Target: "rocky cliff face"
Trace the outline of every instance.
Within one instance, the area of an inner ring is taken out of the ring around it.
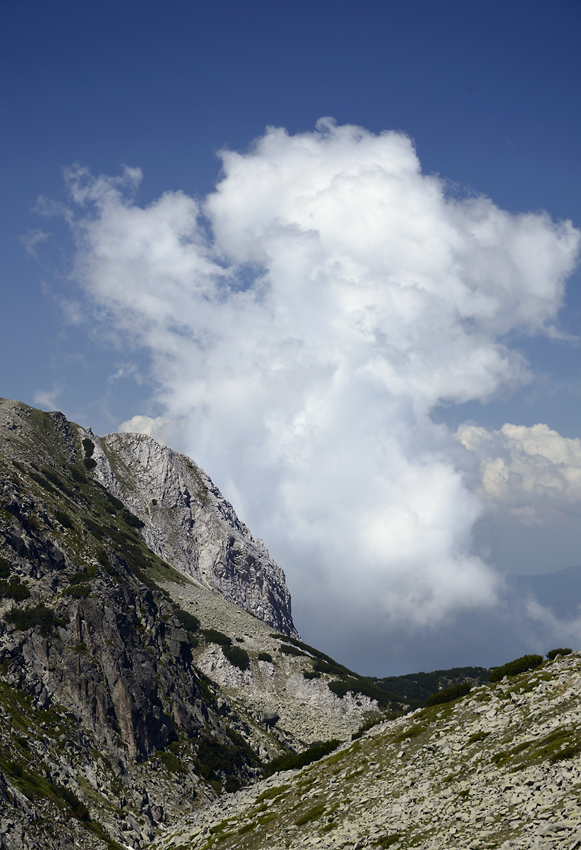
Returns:
[[[219,593],[230,602],[248,610],[282,633],[298,636],[292,621],[291,602],[283,571],[270,557],[262,541],[254,539],[248,529],[238,518],[231,504],[224,498],[208,476],[192,461],[144,435],[136,434],[112,434],[99,439],[87,431],[85,437],[94,442],[93,457],[97,464],[95,472],[97,478],[108,490],[124,502],[144,523],[142,535],[149,548],[177,569]]]

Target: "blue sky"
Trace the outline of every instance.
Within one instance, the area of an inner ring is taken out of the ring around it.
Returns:
[[[64,2],[52,3],[7,3],[2,7],[0,101],[2,129],[2,233],[3,273],[13,318],[3,339],[4,363],[28,330],[27,353],[17,370],[8,370],[6,392],[28,398],[56,383],[72,387],[69,403],[81,409],[101,399],[106,390],[99,372],[80,382],[77,367],[53,369],[52,360],[71,353],[62,342],[60,318],[49,297],[41,297],[39,268],[23,253],[20,235],[41,225],[31,212],[39,195],[63,196],[62,168],[78,161],[97,173],[116,174],[121,163],[142,168],[145,175],[139,198],[145,203],[171,188],[202,196],[217,182],[219,164],[214,153],[225,146],[242,150],[271,123],[295,132],[310,129],[324,114],[377,131],[399,128],[414,138],[423,168],[492,198],[499,206],[514,211],[546,209],[554,217],[580,221],[579,100],[581,81],[577,43],[581,14],[577,2],[460,3],[382,2],[302,4],[252,3],[249,9],[234,3],[190,4]],[[560,347],[540,345],[544,367],[578,381],[577,360]],[[574,437],[580,403],[569,398],[555,424]],[[580,309],[571,289],[563,324],[576,332]],[[109,425],[127,412],[114,407]]]
[[[581,8],[577,2],[363,2],[273,3],[29,2],[5,2],[0,13],[0,240],[4,318],[0,346],[3,395],[62,412],[103,434],[141,414],[159,422],[149,431],[194,454],[285,568],[300,629],[308,641],[346,658],[348,642],[358,648],[348,660],[363,669],[386,619],[397,621],[392,603],[371,612],[364,598],[382,570],[378,547],[398,547],[389,536],[350,570],[346,561],[339,569],[323,542],[349,523],[339,507],[323,514],[317,535],[297,505],[304,503],[288,459],[308,443],[269,444],[264,434],[273,417],[309,418],[311,407],[270,404],[248,387],[248,403],[224,410],[218,398],[205,397],[212,432],[221,434],[226,449],[213,448],[198,419],[201,389],[182,378],[189,368],[226,381],[221,359],[242,357],[234,329],[215,359],[206,362],[180,347],[182,383],[168,366],[168,345],[145,331],[141,290],[135,290],[140,313],[128,319],[128,305],[105,295],[97,255],[104,250],[94,222],[127,227],[128,241],[135,235],[86,175],[67,184],[62,172],[77,163],[94,175],[119,176],[124,166],[141,169],[143,179],[123,188],[125,209],[149,209],[154,241],[156,220],[152,206],[165,192],[173,204],[181,192],[204,208],[202,230],[223,229],[221,237],[203,250],[250,290],[261,259],[231,238],[235,176],[255,194],[249,171],[254,161],[283,168],[292,145],[253,159],[251,143],[271,127],[285,128],[289,138],[322,146],[327,137],[314,129],[322,116],[365,129],[371,139],[388,130],[413,140],[422,176],[438,175],[447,200],[484,197],[518,221],[518,213],[542,213],[581,228],[581,61],[578,48]],[[569,248],[566,289],[554,332],[546,333],[547,316],[558,307],[559,293],[525,330],[517,318],[497,337],[486,329],[489,352],[499,343],[528,360],[528,377],[496,378],[491,390],[460,391],[453,380],[418,413],[418,394],[388,414],[361,384],[329,405],[327,440],[342,458],[362,426],[336,427],[345,405],[361,405],[380,432],[421,434],[411,448],[402,437],[398,450],[420,482],[400,497],[406,505],[425,491],[419,471],[436,477],[440,457],[450,479],[449,541],[439,566],[419,567],[430,555],[387,557],[386,588],[407,616],[421,604],[405,586],[404,573],[426,579],[426,614],[413,627],[433,637],[445,617],[501,595],[490,575],[550,571],[578,562],[577,444],[581,407],[579,272]],[[358,535],[392,519],[396,497],[386,495],[384,483],[397,465],[392,455],[383,477],[340,550],[357,552]],[[348,460],[344,487],[358,493],[366,480],[355,473],[376,462],[369,425],[369,451]],[[337,487],[330,464],[317,470],[321,488],[310,489],[327,505]],[[444,636],[434,666],[469,663]],[[280,531],[289,510],[305,543],[298,548]],[[368,577],[348,617],[345,607],[358,571]],[[304,311],[313,311],[313,330],[297,317],[307,348],[316,333],[317,311],[305,300]],[[137,269],[118,245],[117,262],[128,282]],[[225,179],[222,206],[204,207],[217,182]],[[244,154],[239,164],[222,164],[217,155],[224,148]],[[172,337],[172,354],[195,326],[196,318]],[[506,423],[527,428],[543,423],[549,431],[500,432]],[[409,669],[428,663],[419,647],[409,652]],[[81,203],[70,194],[84,180],[92,195]],[[482,643],[477,663],[501,663]],[[493,475],[502,459],[506,485],[501,495]],[[226,317],[215,312],[204,331],[221,329]],[[353,135],[347,141],[356,160],[363,149]],[[534,458],[536,474],[522,472],[525,458]],[[456,568],[471,578],[462,594]],[[247,314],[246,339],[258,332]],[[284,387],[287,394],[297,387],[296,374]],[[172,322],[182,320],[178,297]],[[472,513],[461,513],[470,493]],[[375,498],[382,511],[375,517],[371,504]],[[504,311],[517,310],[515,296]],[[259,454],[261,439],[271,454]],[[332,630],[339,618],[346,628]]]

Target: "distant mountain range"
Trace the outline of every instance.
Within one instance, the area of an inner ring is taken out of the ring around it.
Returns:
[[[491,669],[479,667],[462,667],[435,671],[427,673],[423,672],[398,676],[378,677],[369,678],[380,687],[404,700],[414,707],[418,707],[431,695],[445,688],[468,681],[475,687],[487,683]]]
[[[581,615],[581,566],[572,566],[550,573],[535,575],[513,576],[508,579],[508,583],[513,593],[522,599],[528,595],[550,610],[559,618],[571,619]]]

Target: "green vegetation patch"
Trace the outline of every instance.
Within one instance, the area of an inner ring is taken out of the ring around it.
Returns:
[[[97,568],[95,566],[91,566],[85,571],[81,571],[72,574],[69,578],[69,585],[76,585],[87,582],[91,580],[96,577],[97,572]]]
[[[8,758],[0,754],[0,768],[10,780],[26,797],[32,801],[36,799],[47,799],[81,823],[86,829],[94,834],[105,843],[109,850],[122,850],[121,846],[107,835],[101,824],[91,819],[90,811],[84,802],[80,800],[72,790],[50,780],[35,770],[28,764],[24,764]]]
[[[350,672],[344,667],[338,664],[329,656],[317,649],[293,637],[281,634],[273,634],[271,636],[287,643],[289,643],[303,650],[317,658],[332,664],[339,668],[345,672]]]
[[[401,833],[394,833],[381,837],[377,842],[377,846],[383,848],[387,848],[393,845],[399,841],[401,837]]]
[[[74,817],[81,821],[87,822],[90,821],[90,815],[89,810],[85,804],[76,796],[72,790],[64,786],[54,785],[54,787],[60,797],[69,807]]]
[[[106,499],[111,508],[115,511],[120,511],[124,510],[125,506],[124,506],[123,502],[114,496],[108,491],[105,496]]]
[[[150,560],[150,565],[148,568],[148,576],[152,579],[157,581],[170,582],[183,586],[188,584],[187,578],[156,555],[151,550],[147,550]]]
[[[273,659],[271,654],[267,652],[263,651],[261,653],[260,651],[258,657],[259,661],[263,661],[272,663]]]
[[[57,495],[56,491],[52,484],[43,476],[37,473],[33,472],[28,472],[29,476],[46,491],[51,494]]]
[[[228,733],[229,739],[228,743],[223,743],[208,735],[203,736],[199,741],[194,762],[197,770],[204,779],[209,780],[225,777],[226,784],[234,790],[234,785],[239,788],[239,781],[237,775],[243,766],[255,766],[259,764],[257,757],[243,738],[233,730],[229,729]]]
[[[10,562],[6,559],[0,556],[0,578],[6,578],[10,575],[12,566]]]
[[[54,471],[44,467],[41,471],[45,478],[49,480],[50,482],[67,495],[74,498],[74,494],[67,487],[60,477]]]
[[[90,517],[84,515],[83,520],[84,524],[94,537],[100,539],[109,534],[109,528],[100,523],[96,522]]]
[[[176,774],[187,773],[186,769],[178,757],[173,753],[168,751],[158,750],[156,755],[169,772]]]
[[[346,670],[342,669],[341,666],[334,663],[319,659],[317,659],[313,664],[313,670],[316,672],[340,676],[348,674]]]
[[[260,761],[246,740],[237,732],[229,726],[227,726],[228,736],[234,745],[239,749],[241,754],[249,765],[259,765]]]
[[[224,646],[231,646],[232,642],[230,638],[217,630],[212,628],[201,630],[203,635],[207,642],[211,643],[215,643]]]
[[[41,635],[48,636],[54,628],[66,626],[66,621],[56,616],[53,610],[42,604],[32,608],[20,609],[12,608],[5,616],[6,621],[15,625],[16,631],[23,631],[31,628],[38,629]]]
[[[192,614],[180,608],[176,607],[175,614],[180,623],[187,631],[194,632],[198,631],[200,624],[199,620]]]
[[[222,646],[222,651],[229,662],[243,671],[249,668],[250,664],[250,658],[247,652],[242,648],[238,646],[233,646]]]
[[[219,824],[209,829],[209,833],[212,835],[216,835],[224,831],[228,827],[230,823],[230,819],[226,819]]]
[[[564,656],[572,654],[572,648],[557,648],[553,649],[546,653],[546,657],[550,660],[554,660],[558,656]]]
[[[71,518],[65,511],[59,510],[55,510],[54,515],[56,519],[64,528],[73,529],[74,525]]]
[[[538,667],[543,663],[543,656],[536,654],[527,654],[501,666],[494,668],[490,674],[489,681],[492,683],[501,681],[506,676],[514,676]]]
[[[133,528],[140,529],[144,527],[145,523],[126,508],[122,509],[121,514],[122,518],[127,525]]]
[[[488,681],[490,670],[482,667],[461,667],[442,670],[438,670],[428,673],[422,672],[382,678],[370,677],[377,686],[389,692],[399,699],[403,699],[412,705],[425,701],[430,695],[448,687],[468,680],[474,686],[483,685]]]
[[[476,743],[484,739],[490,735],[490,731],[481,731],[472,734],[468,739],[468,744]]]
[[[292,786],[288,785],[275,786],[266,790],[258,796],[256,800],[256,805],[266,800],[274,799],[280,796],[289,790]]]
[[[30,514],[23,518],[23,523],[29,530],[36,531],[40,530],[41,524],[39,518],[35,514]]]
[[[137,579],[143,584],[151,590],[156,590],[161,593],[161,587],[151,578],[147,569],[149,565],[146,563],[141,566],[138,565],[132,557],[126,556],[125,560],[129,568],[135,577]]]
[[[357,691],[357,681],[349,679],[345,680],[340,679],[328,682],[328,688],[336,695],[342,699],[349,691]]]
[[[549,760],[552,763],[577,756],[581,751],[581,737],[578,730],[564,727],[560,727],[555,730],[545,737],[540,741],[533,742],[533,747],[527,755],[528,764],[532,761],[536,762]]]
[[[382,715],[375,714],[370,717],[362,723],[356,732],[352,733],[351,739],[354,741],[362,737],[363,734],[372,728],[376,726],[386,718]]]
[[[64,594],[75,599],[87,598],[91,591],[91,587],[89,582],[97,577],[97,567],[92,565],[85,571],[81,571],[72,574],[69,578],[69,586],[65,589]]]
[[[28,764],[24,765],[20,762],[0,756],[0,766],[2,770],[28,799],[33,800],[40,797],[49,798],[61,808],[66,803],[74,817],[82,821],[90,821],[89,811],[85,804],[81,802],[71,790],[52,782],[33,769]]]
[[[104,570],[109,576],[118,580],[120,579],[120,576],[116,569],[113,567],[105,550],[101,548],[97,552],[97,560]]]
[[[330,755],[326,761],[326,765],[334,765],[346,758],[347,756],[351,756],[353,754],[353,750],[350,748],[343,750],[339,751]]]
[[[316,742],[307,749],[299,753],[291,753],[280,756],[269,763],[265,766],[265,778],[279,771],[299,769],[320,759],[332,752],[342,743],[336,739],[323,742]]]
[[[280,647],[280,652],[287,655],[298,656],[305,656],[308,654],[299,648],[292,645],[282,644]]]
[[[531,746],[532,742],[527,740],[526,742],[522,742],[513,748],[506,751],[500,751],[494,754],[491,760],[495,765],[499,767],[505,764],[513,758],[513,757],[518,755]]]
[[[64,590],[65,595],[69,596],[74,599],[80,599],[88,597],[91,591],[91,586],[85,583],[80,584],[72,585],[68,587]]]
[[[378,705],[385,708],[391,705],[393,696],[378,687],[369,680],[364,678],[345,676],[344,678],[333,680],[327,684],[329,689],[339,697],[342,698],[349,692],[366,696],[378,703]]]
[[[427,698],[425,702],[426,707],[444,704],[460,698],[468,694],[471,690],[471,686],[469,682],[463,682],[443,689]]]
[[[9,581],[0,580],[0,598],[8,598],[17,601],[22,601],[31,597],[30,591],[26,582],[21,582],[19,576],[12,576]]]
[[[510,749],[495,753],[491,760],[498,768],[508,764],[514,770],[520,770],[533,764],[537,764],[546,761],[553,763],[578,756],[581,751],[581,732],[575,728],[559,727],[540,740],[531,740],[522,742]]]
[[[88,484],[88,479],[84,473],[79,467],[75,465],[71,465],[70,470],[72,478],[79,484]]]
[[[405,740],[411,739],[420,735],[427,730],[427,726],[424,724],[415,724],[399,734],[393,739],[396,744]]]
[[[325,810],[325,803],[319,803],[306,811],[305,813],[295,820],[295,824],[299,826],[303,825],[319,818],[322,816]]]
[[[429,723],[444,719],[451,715],[454,709],[454,705],[451,702],[439,705],[427,707],[420,712],[416,716],[424,722]]]

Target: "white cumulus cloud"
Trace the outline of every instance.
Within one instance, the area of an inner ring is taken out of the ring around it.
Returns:
[[[508,344],[508,334],[553,334],[567,279],[576,262],[580,234],[568,222],[556,223],[544,214],[509,214],[484,197],[457,198],[440,177],[423,174],[411,140],[400,132],[375,133],[324,119],[313,132],[294,134],[272,127],[245,153],[222,151],[222,176],[214,192],[201,201],[173,191],[144,207],[133,202],[140,172],[128,168],[120,178],[94,177],[80,167],[67,172],[72,201],[68,214],[77,243],[75,276],[106,319],[151,353],[157,401],[163,411],[163,440],[170,441],[166,423],[183,423],[172,439],[204,467],[286,569],[298,612],[312,594],[368,623],[433,623],[455,609],[494,601],[496,574],[473,553],[472,529],[486,501],[469,490],[461,467],[469,455],[446,428],[430,418],[436,405],[486,398],[529,379],[527,362]],[[156,424],[138,417],[123,425],[158,433]]]
[[[163,445],[167,445],[171,443],[173,438],[175,438],[177,429],[176,424],[169,421],[163,417],[153,417],[138,414],[125,421],[120,425],[118,430],[122,433],[135,433],[148,435]]]
[[[51,411],[57,409],[57,400],[62,394],[63,390],[61,386],[56,385],[50,390],[39,390],[34,393],[33,398],[34,403]]]
[[[503,508],[509,507],[513,514],[527,522],[541,523],[551,517],[546,511],[566,509],[581,502],[581,441],[577,438],[565,438],[545,424],[537,424],[531,427],[521,426],[506,423],[500,430],[490,431],[480,426],[465,424],[458,429],[457,436],[462,445],[478,456],[480,474],[479,493]]]

